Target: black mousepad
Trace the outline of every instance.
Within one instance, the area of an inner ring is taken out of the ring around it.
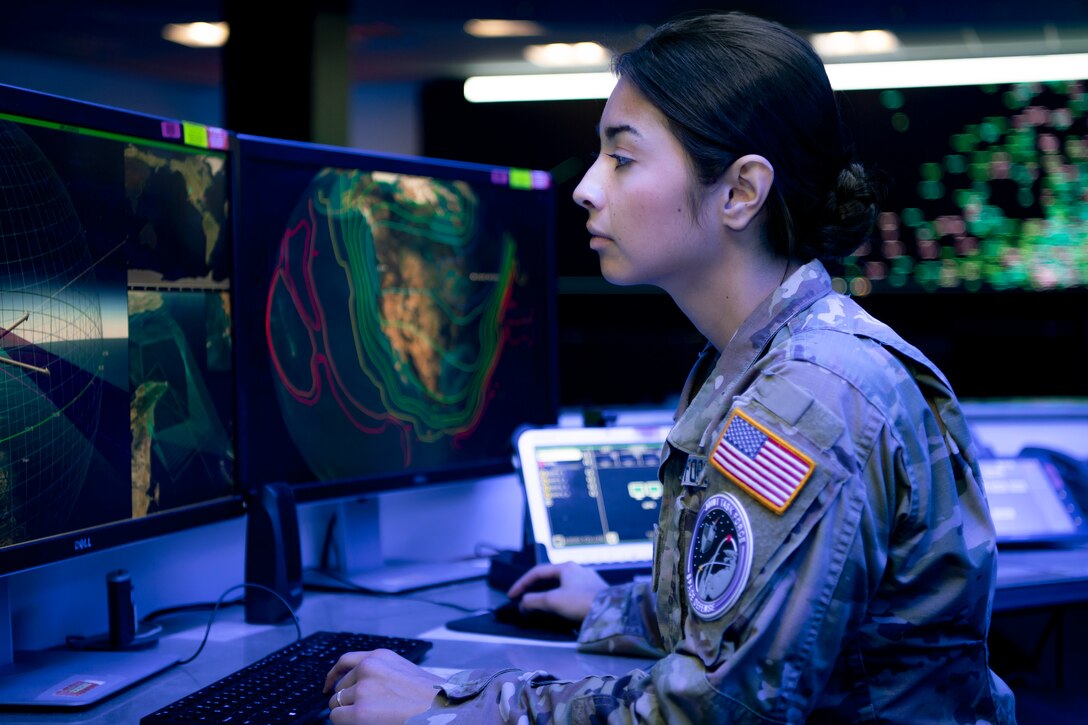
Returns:
[[[577,623],[571,622],[568,630],[547,629],[525,626],[499,621],[491,611],[485,613],[454,620],[446,624],[447,628],[454,631],[458,631],[509,637],[564,642],[574,642],[577,638]]]

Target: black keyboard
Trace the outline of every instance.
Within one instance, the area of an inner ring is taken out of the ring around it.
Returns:
[[[189,723],[228,723],[232,725],[279,725],[312,723],[320,719],[326,712],[330,695],[323,692],[326,675],[341,655],[350,651],[364,651],[382,648],[391,650],[413,662],[418,662],[433,643],[423,640],[344,632],[316,632],[169,705],[142,718],[141,725],[181,725]]]

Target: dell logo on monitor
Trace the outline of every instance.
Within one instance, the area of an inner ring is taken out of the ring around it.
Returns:
[[[83,537],[81,538],[77,538],[74,542],[74,550],[78,552],[88,550],[92,548],[92,543],[90,537]]]

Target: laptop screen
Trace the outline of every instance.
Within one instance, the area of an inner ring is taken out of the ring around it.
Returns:
[[[1075,498],[1053,466],[1038,458],[994,458],[980,460],[980,468],[999,544],[1021,543],[1054,544],[1088,539],[1088,524]]]
[[[557,563],[572,562],[593,566],[625,562],[649,562],[652,558],[653,527],[657,523],[663,489],[658,477],[662,447],[669,430],[667,426],[632,427],[623,426],[602,428],[530,428],[518,435],[518,453],[534,537],[547,551],[550,562]]]

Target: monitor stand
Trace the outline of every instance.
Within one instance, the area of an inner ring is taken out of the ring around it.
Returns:
[[[490,559],[482,558],[443,562],[410,562],[384,559],[382,555],[378,498],[340,501],[336,506],[333,542],[336,567],[325,572],[328,576],[322,578],[343,583],[347,589],[360,589],[381,593],[394,594],[466,580],[484,577],[488,574]]]
[[[130,651],[74,651],[60,648],[36,651],[15,651],[7,577],[0,577],[0,706],[67,708],[87,707],[163,670],[181,660],[177,655],[144,650]]]

